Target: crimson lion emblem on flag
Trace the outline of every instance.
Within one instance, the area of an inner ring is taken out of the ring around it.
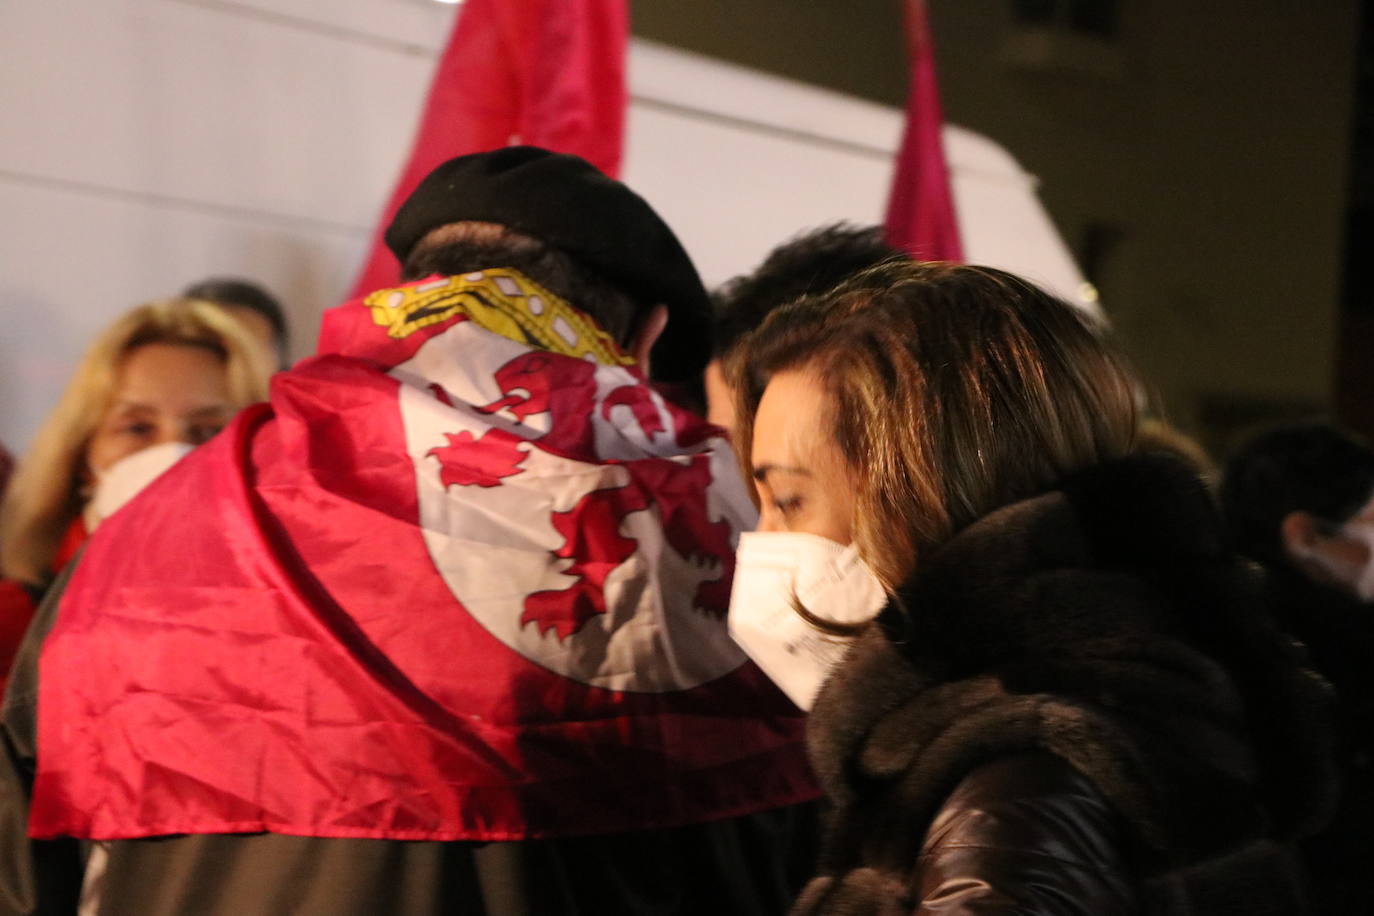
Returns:
[[[658,692],[693,688],[733,671],[746,660],[724,626],[738,532],[752,526],[754,511],[727,444],[711,428],[671,407],[625,366],[530,348],[469,320],[457,322],[431,338],[390,373],[402,382],[399,403],[408,452],[416,472],[421,529],[434,566],[459,602],[493,636],[528,660],[581,683],[621,691]]]

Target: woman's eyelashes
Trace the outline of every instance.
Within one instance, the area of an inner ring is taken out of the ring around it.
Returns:
[[[153,435],[156,430],[155,426],[151,422],[143,421],[128,421],[118,426],[116,430],[119,434],[139,438],[147,438]]]
[[[221,431],[227,423],[227,418],[217,415],[191,422],[185,422],[174,427],[168,427],[166,432],[173,438],[191,445],[201,445]],[[160,421],[138,417],[118,419],[109,428],[114,434],[140,441],[150,441],[159,435],[163,425]]]
[[[198,445],[203,444],[222,430],[225,424],[221,422],[217,423],[194,426],[190,429],[188,437],[189,444]]]

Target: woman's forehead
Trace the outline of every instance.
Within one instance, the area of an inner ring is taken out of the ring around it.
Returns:
[[[811,372],[788,371],[775,375],[770,381],[760,402],[755,419],[751,452],[755,467],[770,465],[807,468],[815,465],[817,448],[828,442],[826,432],[828,425],[822,421],[829,407],[829,398],[819,378]]]

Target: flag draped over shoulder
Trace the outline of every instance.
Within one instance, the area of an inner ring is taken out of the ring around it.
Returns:
[[[936,80],[933,41],[928,21],[925,0],[905,0],[906,23],[911,70],[906,126],[897,159],[885,222],[887,242],[921,260],[964,260],[941,134],[943,119]]]
[[[322,837],[505,840],[660,828],[752,812],[816,796],[802,746],[803,719],[730,642],[725,624],[736,534],[753,523],[753,508],[720,431],[664,401],[614,342],[580,311],[512,270],[497,269],[383,290],[327,314],[318,356],[274,377],[270,403],[249,410],[100,526],[69,586],[40,661],[39,758],[31,809],[32,835],[111,839],[175,834],[262,831]]]
[[[617,176],[621,158],[626,104],[625,71],[628,19],[625,0],[465,0],[435,72],[408,159],[372,238],[367,262],[354,287],[356,297],[396,282],[399,267],[381,237],[397,208],[432,169],[452,157],[500,148],[514,141],[583,157],[609,176]]]

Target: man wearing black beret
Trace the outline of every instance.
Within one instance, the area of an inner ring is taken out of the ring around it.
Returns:
[[[692,262],[670,230],[641,197],[577,157],[518,146],[454,159],[434,170],[401,206],[385,236],[406,281],[327,312],[316,356],[276,375],[270,402],[250,409],[114,517],[51,589],[15,661],[0,726],[0,912],[348,914],[761,914],[782,912],[812,867],[815,785],[805,759],[802,717],[731,642],[725,624],[736,534],[753,526],[755,514],[725,438],[649,385],[697,380],[712,351],[709,302]]]
[[[384,239],[403,266],[403,279],[417,279],[429,274],[457,274],[497,265],[518,267],[598,320],[623,345],[634,349],[635,340],[652,346],[648,375],[656,380],[675,384],[699,377],[711,355],[711,305],[697,271],[673,232],[640,196],[578,157],[525,146],[453,158],[433,170],[398,209]]]

